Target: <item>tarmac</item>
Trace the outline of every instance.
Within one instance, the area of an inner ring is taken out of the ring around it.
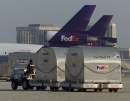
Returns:
[[[68,92],[60,91],[56,92],[46,91],[37,91],[33,90],[27,91],[23,91],[21,87],[17,88],[19,89],[15,91],[12,90],[10,86],[10,82],[6,82],[2,81],[0,83],[0,101],[130,101],[130,76],[128,77],[123,77],[124,88],[118,91],[117,93],[113,92],[111,93],[107,91],[109,90],[104,90],[101,92],[95,92],[91,91],[85,92]]]

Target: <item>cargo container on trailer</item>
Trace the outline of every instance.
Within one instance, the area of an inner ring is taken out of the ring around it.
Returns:
[[[121,62],[120,55],[117,48],[111,47],[93,47],[80,46],[76,47],[71,47],[68,51],[66,58],[65,75],[65,81],[63,87],[64,88],[72,90],[75,89],[82,90],[93,89],[96,91],[102,91],[102,89],[109,89],[109,91],[115,91],[115,92],[119,89],[123,87],[123,85],[121,81]]]

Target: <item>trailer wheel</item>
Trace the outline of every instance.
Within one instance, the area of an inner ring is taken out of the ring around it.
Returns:
[[[53,91],[54,91],[54,87],[50,87],[50,90]]]
[[[112,92],[114,90],[110,89],[109,88],[109,92]]]
[[[38,87],[37,85],[36,90],[42,90],[42,89],[39,85]]]
[[[75,89],[70,87],[69,90],[71,92],[75,91],[73,90]]]
[[[99,92],[103,92],[102,91],[101,87],[99,90],[98,88]]]
[[[45,90],[47,87],[46,86],[38,87],[40,86],[36,87],[36,90]]]
[[[83,88],[81,88],[77,90],[80,92],[85,92],[87,90]]]
[[[97,92],[98,90],[99,89],[94,89],[94,92]]]
[[[36,90],[40,90],[40,89],[39,85],[37,88],[36,86]]]
[[[27,80],[24,80],[22,84],[23,91],[24,90],[25,90],[29,89],[29,85]]]
[[[117,89],[113,89],[114,92],[117,92],[119,90]]]
[[[62,87],[63,91],[69,91],[68,87]]]
[[[62,87],[62,90],[66,91],[66,87]]]
[[[54,87],[54,91],[58,91],[59,88],[58,87]]]
[[[50,90],[53,91],[57,91],[58,89],[58,87],[50,87]]]
[[[11,86],[13,90],[17,90],[18,86],[18,84],[14,81],[12,81],[11,84]]]
[[[44,90],[48,87],[46,86],[42,86],[41,89]]]
[[[28,88],[31,90],[33,90],[35,88],[32,86]]]

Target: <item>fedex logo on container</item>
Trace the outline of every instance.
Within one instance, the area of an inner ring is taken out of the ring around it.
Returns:
[[[101,65],[97,65],[97,70],[100,71],[108,71],[108,68],[109,66],[105,64],[99,64]]]
[[[64,35],[61,36],[61,41],[70,42],[79,42],[79,37],[72,35],[68,37]]]

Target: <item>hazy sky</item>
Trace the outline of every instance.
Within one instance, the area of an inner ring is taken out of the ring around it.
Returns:
[[[93,4],[97,6],[95,11],[91,20],[91,22],[95,22],[104,14],[112,14],[114,15],[113,22],[115,22],[117,25],[119,40],[119,46],[122,47],[130,47],[130,0],[0,0],[0,42],[16,42],[16,27],[26,26],[29,24],[39,24],[37,23],[44,24],[52,24],[60,26],[64,25],[82,6],[89,4]]]

